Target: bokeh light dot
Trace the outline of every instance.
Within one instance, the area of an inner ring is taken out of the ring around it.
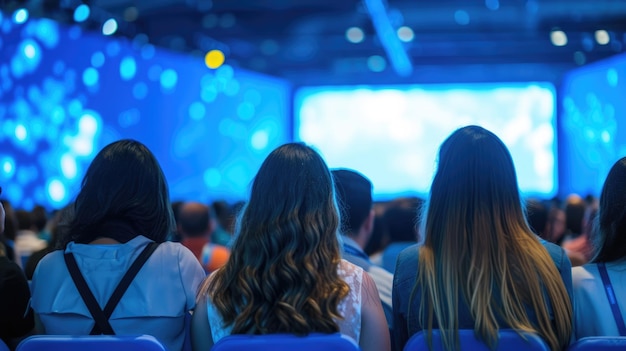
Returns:
[[[133,96],[138,100],[144,99],[147,95],[148,91],[147,85],[143,82],[139,82],[134,85],[133,90]]]
[[[58,203],[62,202],[65,198],[66,194],[66,190],[65,185],[61,181],[57,179],[52,179],[48,184],[47,188],[47,192],[50,198],[53,202]]]
[[[26,139],[28,135],[26,127],[22,124],[18,124],[15,128],[14,134],[17,140],[22,141],[26,140]]]
[[[88,136],[93,136],[97,133],[98,127],[98,122],[95,116],[91,113],[84,113],[78,122],[78,125],[80,134]]]
[[[171,69],[166,69],[161,73],[160,78],[160,82],[161,86],[165,89],[172,89],[176,86],[178,78],[177,72]]]
[[[126,57],[121,61],[120,66],[120,75],[123,80],[128,80],[132,79],[135,75],[137,67],[134,58],[130,57]]]
[[[157,81],[160,80],[161,75],[163,71],[163,69],[158,65],[154,65],[150,67],[148,71],[148,78],[153,81]]]
[[[609,43],[610,42],[610,38],[609,33],[605,30],[596,30],[594,34],[596,42],[600,45],[605,45]]]
[[[269,139],[268,131],[262,130],[254,133],[251,138],[250,142],[252,147],[257,150],[262,150],[267,147]]]
[[[244,102],[240,104],[239,105],[237,109],[237,114],[240,119],[245,120],[251,120],[255,113],[255,108],[253,104],[249,102]]]
[[[111,18],[104,22],[102,26],[102,33],[105,35],[111,35],[115,33],[117,31],[118,27],[117,21],[113,18]]]
[[[460,25],[468,25],[470,22],[470,17],[468,13],[464,10],[457,10],[456,12],[455,10],[454,17],[455,21]]]
[[[363,41],[365,36],[363,31],[361,28],[357,27],[351,27],[346,30],[345,37],[346,35],[346,40],[352,43],[359,43]]]
[[[206,109],[203,103],[199,102],[195,102],[190,105],[189,110],[189,117],[194,120],[200,120],[204,118],[206,113]]]
[[[381,56],[377,55],[373,55],[368,58],[367,63],[369,69],[374,72],[380,72],[384,71],[386,67],[386,63],[385,59]]]
[[[223,52],[219,50],[215,49],[216,50],[210,50],[205,56],[204,61],[205,59],[205,64],[208,68],[215,69],[216,69],[223,65],[223,64],[225,60],[225,56]]]
[[[72,179],[76,177],[77,173],[77,165],[76,160],[72,155],[65,153],[61,158],[61,169],[63,174],[65,178],[70,179]]]
[[[560,30],[555,30],[550,33],[550,37],[551,41],[554,46],[563,46],[567,45],[568,41],[568,39],[566,33]]]
[[[36,50],[34,46],[31,44],[26,44],[24,47],[24,53],[26,57],[30,59],[34,58],[36,54]]]
[[[619,79],[618,71],[614,68],[612,68],[607,71],[607,80],[609,84],[611,87],[615,87],[618,85]]]
[[[83,22],[89,18],[90,13],[90,9],[88,5],[86,4],[82,4],[78,6],[77,6],[73,14],[74,21],[79,22]]]
[[[88,87],[96,85],[98,83],[99,77],[98,71],[94,68],[92,67],[88,67],[83,73],[83,83]]]
[[[91,62],[92,66],[97,68],[102,66],[104,64],[105,60],[105,55],[101,52],[99,51],[92,54],[91,58]]]
[[[397,33],[398,38],[402,41],[405,42],[409,42],[413,40],[414,38],[414,33],[412,29],[410,27],[406,26],[401,26],[403,27],[398,28]]]
[[[27,21],[29,17],[29,11],[23,8],[20,8],[14,12],[13,19],[15,23],[20,24],[21,24]]]

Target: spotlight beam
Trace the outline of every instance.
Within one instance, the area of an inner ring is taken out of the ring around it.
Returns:
[[[404,46],[398,37],[392,25],[388,15],[386,7],[382,0],[363,0],[365,6],[373,24],[380,41],[384,48],[390,62],[392,66],[398,75],[406,77],[411,75],[413,71],[413,65]]]

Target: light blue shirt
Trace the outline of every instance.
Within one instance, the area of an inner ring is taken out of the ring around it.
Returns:
[[[153,335],[171,351],[182,350],[185,333],[185,314],[195,307],[195,292],[205,276],[204,271],[194,255],[180,243],[166,242],[160,245],[140,270],[115,309],[109,321],[116,334],[144,334]],[[59,250],[51,253],[44,257],[37,266],[32,282],[32,307],[39,316],[47,334],[78,335],[90,334],[94,322],[69,273],[63,258],[63,251]],[[147,237],[139,236],[124,244],[102,245],[69,243],[65,251],[74,254],[77,264],[89,287],[101,307],[105,305],[117,285],[132,263],[150,241]]]

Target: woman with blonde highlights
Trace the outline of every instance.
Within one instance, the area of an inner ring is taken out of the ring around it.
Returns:
[[[509,152],[500,139],[488,130],[477,126],[468,126],[453,132],[441,146],[439,153],[438,168],[431,187],[430,197],[424,213],[424,244],[403,250],[398,259],[394,279],[393,297],[395,345],[400,351],[412,335],[423,330],[430,341],[432,329],[441,329],[444,345],[448,350],[460,349],[458,329],[473,329],[478,338],[493,348],[498,344],[498,329],[511,329],[539,334],[553,350],[560,350],[569,344],[572,332],[571,277],[569,260],[562,249],[537,237],[528,226],[519,193],[514,165]]]
[[[387,325],[376,287],[365,271],[341,259],[337,233],[340,222],[331,174],[321,156],[309,147],[299,143],[290,143],[277,148],[264,161],[253,182],[250,197],[240,217],[231,256],[225,266],[211,274],[200,287],[197,300],[198,305],[192,319],[192,343],[194,351],[207,350],[222,337],[231,334],[262,334],[285,333],[300,335],[341,332],[355,339],[364,351],[385,351],[390,349]]]

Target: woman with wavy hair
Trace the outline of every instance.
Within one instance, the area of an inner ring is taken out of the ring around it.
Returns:
[[[331,174],[321,156],[310,147],[299,143],[289,143],[276,148],[263,162],[253,182],[249,200],[241,212],[230,257],[226,265],[211,274],[199,289],[196,308],[192,321],[192,343],[194,351],[206,351],[221,338],[230,334],[262,334],[285,333],[300,335],[341,332],[355,339],[364,351],[385,351],[390,349],[387,325],[376,287],[366,272],[342,259],[337,233],[340,221]]]
[[[590,238],[594,247],[594,253],[590,263],[572,269],[575,304],[574,308],[575,316],[576,338],[591,336],[626,336],[626,328],[624,320],[626,301],[626,251],[626,157],[622,157],[614,164],[608,174],[603,186],[600,197],[596,226],[591,232]]]
[[[412,246],[402,252],[397,261],[393,287],[394,339],[396,347],[401,350],[412,335],[423,330],[431,343],[432,329],[441,329],[444,346],[449,350],[460,349],[458,329],[473,329],[478,338],[493,348],[498,343],[498,330],[504,328],[540,334],[553,350],[563,349],[569,343],[572,330],[571,287],[570,262],[562,249],[539,238],[531,230],[526,220],[518,188],[514,164],[507,148],[497,136],[482,127],[468,126],[453,132],[440,147],[437,170],[432,183],[429,199],[425,207],[423,223],[425,240],[422,246]]]
[[[40,320],[38,332],[48,334],[80,335],[95,334],[147,334],[155,336],[171,351],[182,351],[185,338],[185,321],[189,311],[195,307],[195,293],[206,274],[193,254],[179,243],[166,242],[167,235],[175,228],[166,179],[154,154],[143,144],[134,140],[118,140],[104,147],[93,159],[82,181],[81,189],[69,212],[70,218],[61,245],[64,249],[51,252],[39,262],[32,279],[32,306]]]

